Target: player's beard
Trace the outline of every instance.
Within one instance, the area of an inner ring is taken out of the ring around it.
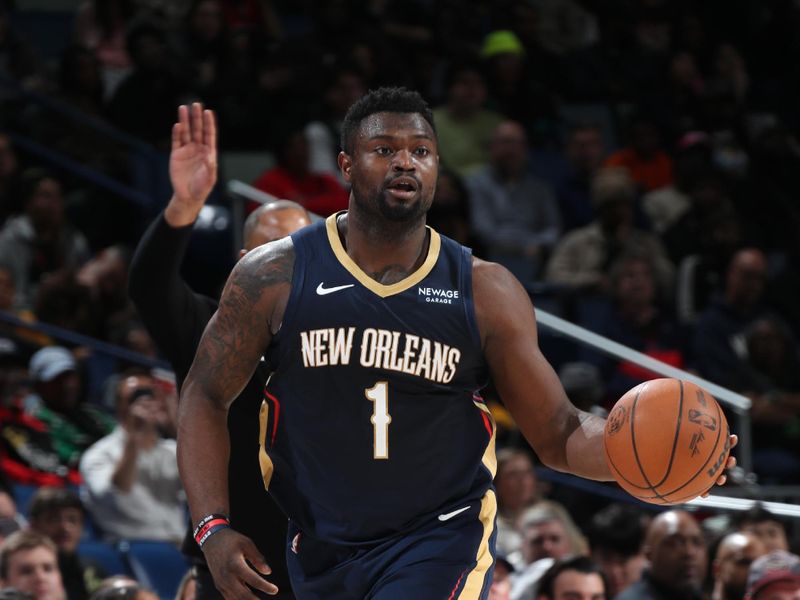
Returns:
[[[424,222],[424,218],[432,203],[432,197],[426,198],[424,189],[420,190],[419,198],[412,203],[392,202],[389,198],[388,193],[384,187],[377,189],[363,190],[353,181],[353,197],[355,203],[362,213],[381,217],[386,221],[407,227],[411,227],[421,221]]]

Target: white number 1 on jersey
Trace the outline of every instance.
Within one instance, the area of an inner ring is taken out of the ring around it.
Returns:
[[[392,420],[388,412],[388,382],[384,381],[378,381],[373,388],[365,389],[365,397],[374,403],[373,414],[370,419],[374,429],[374,459],[388,459],[388,427]]]

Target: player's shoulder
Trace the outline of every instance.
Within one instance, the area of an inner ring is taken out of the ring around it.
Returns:
[[[533,314],[530,297],[525,289],[516,277],[506,268],[499,264],[473,257],[472,264],[473,295],[475,312],[479,327],[483,336],[493,331],[500,329],[503,323],[514,322],[523,317],[527,317]]]
[[[513,291],[517,292],[522,290],[522,286],[513,274],[505,267],[499,264],[472,256],[472,268],[473,290],[476,297],[480,294],[490,293],[494,294]]]
[[[291,237],[286,237],[275,241],[264,244],[253,249],[243,256],[236,265],[229,281],[257,289],[266,289],[281,284],[291,284],[295,259],[295,249]]]

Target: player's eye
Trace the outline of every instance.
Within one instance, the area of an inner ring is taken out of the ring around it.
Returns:
[[[375,152],[380,156],[387,156],[391,154],[391,149],[387,147],[376,147]]]
[[[430,150],[428,148],[424,147],[419,147],[414,150],[415,154],[419,156],[427,156],[430,154]]]

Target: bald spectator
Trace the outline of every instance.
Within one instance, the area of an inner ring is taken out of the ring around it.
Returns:
[[[39,533],[31,531],[19,531],[7,538],[0,547],[0,588],[10,587],[30,594],[37,600],[66,600],[66,595],[58,565],[56,546],[50,539]]]
[[[714,580],[711,600],[740,600],[744,597],[747,587],[748,574],[751,564],[758,558],[768,552],[761,541],[755,535],[748,533],[733,532],[723,537],[719,544],[715,558],[712,564],[712,575]]]
[[[557,244],[547,266],[546,277],[548,281],[571,289],[595,292],[607,292],[609,285],[609,267],[618,257],[628,254],[639,254],[648,256],[653,264],[656,280],[660,289],[666,291],[673,287],[674,269],[660,240],[652,234],[635,227],[634,219],[635,184],[625,170],[617,168],[606,168],[599,171],[593,179],[591,192],[596,214],[595,220],[588,225],[571,231]]]
[[[250,250],[259,245],[282,238],[311,223],[309,213],[297,203],[286,200],[279,200],[262,205],[250,214],[244,224],[243,236],[245,247],[240,252],[239,257],[243,256]]]
[[[707,565],[707,550],[700,526],[690,514],[681,510],[671,510],[660,514],[654,518],[648,529],[645,541],[645,556],[650,564],[649,569],[644,571],[640,579],[617,596],[617,600],[700,600],[702,596],[702,587]]]
[[[557,241],[561,227],[561,221],[555,196],[551,188],[529,171],[529,153],[527,136],[521,123],[506,120],[494,129],[489,146],[489,164],[466,178],[465,182],[470,192],[472,226],[476,235],[485,247],[489,259],[503,264],[523,282],[531,282],[538,274],[540,265]]]
[[[781,550],[776,550],[755,560],[751,566],[748,576],[748,584],[745,600],[800,600],[800,556]]]
[[[602,570],[587,557],[580,556],[556,561],[553,565],[543,576],[539,583],[536,596],[537,600],[609,600],[611,596]]]

